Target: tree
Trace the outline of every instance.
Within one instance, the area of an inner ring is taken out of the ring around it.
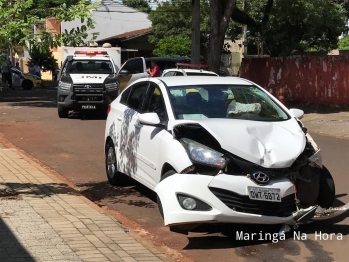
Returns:
[[[337,47],[338,38],[345,29],[345,12],[342,5],[336,4],[330,0],[314,0],[310,1],[304,0],[285,0],[281,1],[277,1],[271,13],[270,20],[265,29],[261,33],[262,37],[266,43],[270,53],[273,56],[287,56],[294,50],[302,51],[311,50],[319,50],[328,51]]]
[[[191,53],[191,40],[189,37],[185,36],[169,36],[171,37],[164,38],[160,40],[157,44],[157,48],[154,50],[154,54],[158,56],[180,56],[189,57]]]
[[[218,0],[210,0],[210,10],[211,8],[210,17],[211,23],[210,38],[208,54],[208,63],[211,71],[219,73],[221,60],[221,54],[226,32],[229,24],[230,19],[236,6],[236,0],[226,0],[222,1]]]
[[[123,0],[122,2],[123,4],[140,11],[149,14],[151,11],[151,9],[147,0]]]
[[[64,3],[57,7],[52,7],[47,13],[47,9],[38,5],[35,7],[33,0],[0,0],[0,49],[6,49],[10,47],[23,46],[27,47],[27,43],[37,43],[40,49],[45,50],[51,47],[57,47],[63,43],[67,44],[74,39],[73,43],[80,43],[86,40],[88,28],[93,28],[93,21],[91,17],[91,10],[95,9],[98,4],[92,4],[88,1],[84,0],[77,0],[75,4],[70,5],[69,7]],[[72,21],[78,18],[80,18],[82,22],[86,22],[86,25],[74,29],[69,32],[64,32],[60,34],[54,35],[46,31],[44,24],[44,18],[48,16],[55,16],[60,22],[65,21]],[[35,35],[34,36],[32,27],[35,26],[41,28],[41,32]],[[37,11],[41,10],[41,17],[33,14],[33,10]]]
[[[327,51],[331,49],[336,48],[339,35],[344,31],[345,15],[343,0],[315,0],[311,1],[303,0],[260,0],[256,1],[245,1],[245,10],[241,11],[238,7],[233,13],[232,19],[236,22],[229,33],[235,40],[242,30],[241,24],[247,24],[248,28],[251,33],[248,37],[249,47],[250,54],[257,54],[258,47],[263,48],[272,56],[287,56],[294,50],[303,51],[318,50]],[[348,1],[345,1],[346,6],[348,9]]]
[[[191,3],[182,1],[173,1],[169,2],[164,2],[159,4],[156,10],[151,12],[148,17],[152,22],[152,27],[151,34],[149,37],[150,42],[156,45],[163,39],[171,37],[181,37],[190,39],[191,35],[191,17],[192,13],[191,8]],[[210,32],[209,15],[209,5],[207,1],[201,0],[200,17],[201,44],[200,49],[201,53],[201,57],[205,60],[207,49],[209,30]],[[167,50],[175,55],[173,51],[178,50],[174,45],[174,50],[170,50],[172,45],[167,45]],[[170,40],[166,43],[175,43]],[[158,47],[153,51],[157,53]],[[166,41],[161,42],[165,43]]]
[[[341,38],[338,43],[338,49],[341,50],[349,50],[349,36],[344,36],[346,37]]]
[[[35,46],[32,46],[30,53],[31,58],[28,63],[29,65],[31,62],[35,63],[37,62],[44,72],[49,71],[53,72],[56,68],[56,65],[57,61],[54,57],[52,53],[49,49],[43,50],[39,47],[37,45],[33,45]]]

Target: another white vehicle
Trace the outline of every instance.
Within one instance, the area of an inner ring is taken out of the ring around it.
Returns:
[[[57,107],[59,118],[67,118],[70,110],[102,110],[102,112],[106,112],[107,106],[118,96],[118,87],[117,78],[118,66],[109,54],[112,49],[108,48],[96,48],[90,49],[92,48],[76,48],[74,54],[67,56],[63,63],[61,71],[58,77],[57,100]]]
[[[208,71],[200,69],[189,69],[173,68],[175,69],[171,69],[165,70],[163,72],[162,77],[175,76],[217,76],[219,75],[211,71]]]
[[[335,186],[332,176],[322,163],[320,150],[300,121],[304,111],[296,109],[288,109],[261,87],[245,79],[230,77],[192,77],[188,76],[139,79],[126,88],[116,100],[109,105],[105,134],[105,159],[106,171],[109,182],[114,185],[122,181],[123,173],[133,178],[157,193],[159,209],[164,218],[164,223],[177,232],[186,232],[196,225],[204,223],[232,223],[283,224],[282,233],[291,225],[303,224],[316,219],[326,219],[340,214],[348,210],[349,204],[337,209],[329,209],[335,200]]]

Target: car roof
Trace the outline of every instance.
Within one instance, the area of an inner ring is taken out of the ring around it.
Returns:
[[[146,78],[152,81],[156,82],[156,80],[160,80],[168,86],[172,86],[203,85],[208,85],[212,84],[217,85],[249,85],[253,84],[249,81],[245,79],[237,77],[233,77],[229,76],[227,77],[207,76],[203,77],[193,76],[178,76],[174,77],[166,77],[150,78]]]
[[[183,71],[186,72],[201,73],[209,73],[213,75],[218,75],[212,71],[205,70],[199,69],[186,69],[170,68],[172,69],[168,69],[164,70],[164,72],[175,71],[179,72]]]

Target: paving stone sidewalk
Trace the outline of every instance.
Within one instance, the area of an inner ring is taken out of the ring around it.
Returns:
[[[63,183],[58,182],[45,170],[38,168],[29,160],[15,149],[6,148],[0,143],[0,262],[57,261],[67,262],[72,261],[127,261],[174,261],[150,244],[143,241],[139,242],[129,234],[127,228],[124,227],[113,218]]]

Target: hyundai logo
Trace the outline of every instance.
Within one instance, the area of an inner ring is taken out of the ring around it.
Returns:
[[[91,88],[91,85],[85,85],[84,88]]]
[[[270,181],[269,177],[265,174],[260,172],[257,172],[252,174],[252,178],[256,183],[261,184],[266,184]]]

